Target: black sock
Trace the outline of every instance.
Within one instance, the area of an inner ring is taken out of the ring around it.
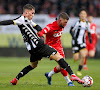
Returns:
[[[81,71],[83,66],[81,65],[79,65],[78,71]]]
[[[29,64],[28,66],[23,69],[16,77],[18,80],[25,75],[30,71],[33,69]]]
[[[63,58],[58,61],[58,62],[61,67],[67,71],[70,75],[74,74],[70,67],[70,66]]]

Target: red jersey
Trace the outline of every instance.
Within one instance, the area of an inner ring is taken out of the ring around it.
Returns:
[[[90,30],[92,42],[90,45],[89,39],[87,33],[86,36],[86,41],[87,49],[89,49],[90,50],[95,48],[96,40],[97,40],[96,37],[96,24],[92,23],[91,22],[90,29]]]
[[[57,23],[57,21],[54,21],[54,22],[47,25],[39,34],[40,37],[44,35],[42,34],[46,34],[46,38],[45,43],[48,45],[52,46],[54,48],[64,57],[63,48],[61,44],[61,36],[63,32],[64,28],[60,27],[59,26]]]

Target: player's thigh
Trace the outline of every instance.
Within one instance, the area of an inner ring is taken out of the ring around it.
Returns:
[[[89,50],[89,55],[90,57],[94,57],[95,55],[95,51],[93,50]]]
[[[30,64],[32,68],[36,68],[38,64],[38,61],[34,61],[36,62],[30,62]]]
[[[77,61],[79,58],[79,52],[73,54],[73,59]]]
[[[56,54],[51,56],[50,58],[52,61],[52,59],[56,61],[58,61],[62,58],[64,57],[60,55],[58,51]]]
[[[63,48],[56,48],[58,49],[54,48],[60,53],[61,57],[62,55],[64,59],[65,58],[65,54],[64,53]]]
[[[88,53],[87,49],[85,48],[84,48],[80,50],[80,53],[81,57],[86,57]]]

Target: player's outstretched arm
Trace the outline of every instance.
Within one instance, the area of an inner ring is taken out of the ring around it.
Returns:
[[[92,43],[91,35],[90,32],[88,32],[89,42]]]
[[[74,37],[74,31],[72,26],[70,29],[70,33],[72,37],[73,39]]]
[[[34,27],[37,31],[41,31],[43,29],[38,25],[34,26]]]
[[[14,24],[14,21],[12,20],[6,20],[4,21],[0,21],[0,25],[9,25]]]

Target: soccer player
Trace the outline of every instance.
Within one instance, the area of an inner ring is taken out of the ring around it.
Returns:
[[[86,47],[88,51],[88,56],[90,57],[94,57],[95,55],[96,48],[95,47],[97,40],[96,28],[96,24],[92,22],[93,20],[93,16],[88,16],[88,21],[90,24],[90,30],[92,42],[91,45],[89,41],[87,31],[86,34]],[[84,70],[88,70],[87,65],[87,58],[86,56],[83,68]]]
[[[57,50],[60,54],[60,56],[61,54],[63,58],[65,58],[64,51],[63,53],[63,48],[61,44],[61,36],[63,32],[64,28],[66,25],[69,19],[69,15],[68,17],[67,13],[63,12],[61,13],[60,13],[56,19],[57,20],[49,24],[40,32],[39,33],[38,35],[42,38],[43,38],[43,34],[47,35],[46,36],[46,38],[45,42],[48,46],[49,45]],[[62,68],[58,65],[49,73],[45,73],[46,78],[47,76],[48,84],[51,85],[51,79],[52,75],[56,73],[61,72],[61,73],[64,77],[68,84],[68,86],[74,86],[70,79],[69,80],[68,72]]]
[[[71,75],[71,80],[76,81],[79,83],[81,83],[81,84],[85,82],[83,81],[76,76],[71,69],[69,65],[64,59],[55,49],[51,47],[46,44],[44,44],[44,41],[38,37],[37,32],[37,31],[41,31],[42,30],[40,26],[36,24],[32,21],[33,15],[34,17],[35,10],[34,6],[33,6],[30,4],[26,4],[23,8],[23,14],[19,17],[13,20],[8,20],[2,21],[1,20],[0,25],[9,25],[13,24],[14,25],[18,25],[19,28],[23,37],[25,43],[28,51],[29,51],[30,55],[30,65],[29,65],[22,69],[22,71],[20,71],[20,72],[12,81],[11,79],[11,84],[14,85],[16,85],[19,79],[24,76],[30,71],[36,68],[38,64],[38,60],[41,60],[43,56],[44,57],[47,57],[51,59],[53,59],[63,68]],[[34,30],[35,29],[37,30]]]
[[[74,61],[77,61],[79,58],[80,55],[80,61],[77,73],[77,75],[81,76],[82,75],[81,71],[84,64],[85,58],[87,56],[87,52],[85,40],[85,31],[87,30],[90,43],[92,43],[90,31],[90,24],[87,20],[86,22],[87,13],[85,9],[81,9],[79,15],[79,20],[75,22],[74,26],[73,24],[70,30],[70,32],[72,36],[72,43],[73,57]]]

